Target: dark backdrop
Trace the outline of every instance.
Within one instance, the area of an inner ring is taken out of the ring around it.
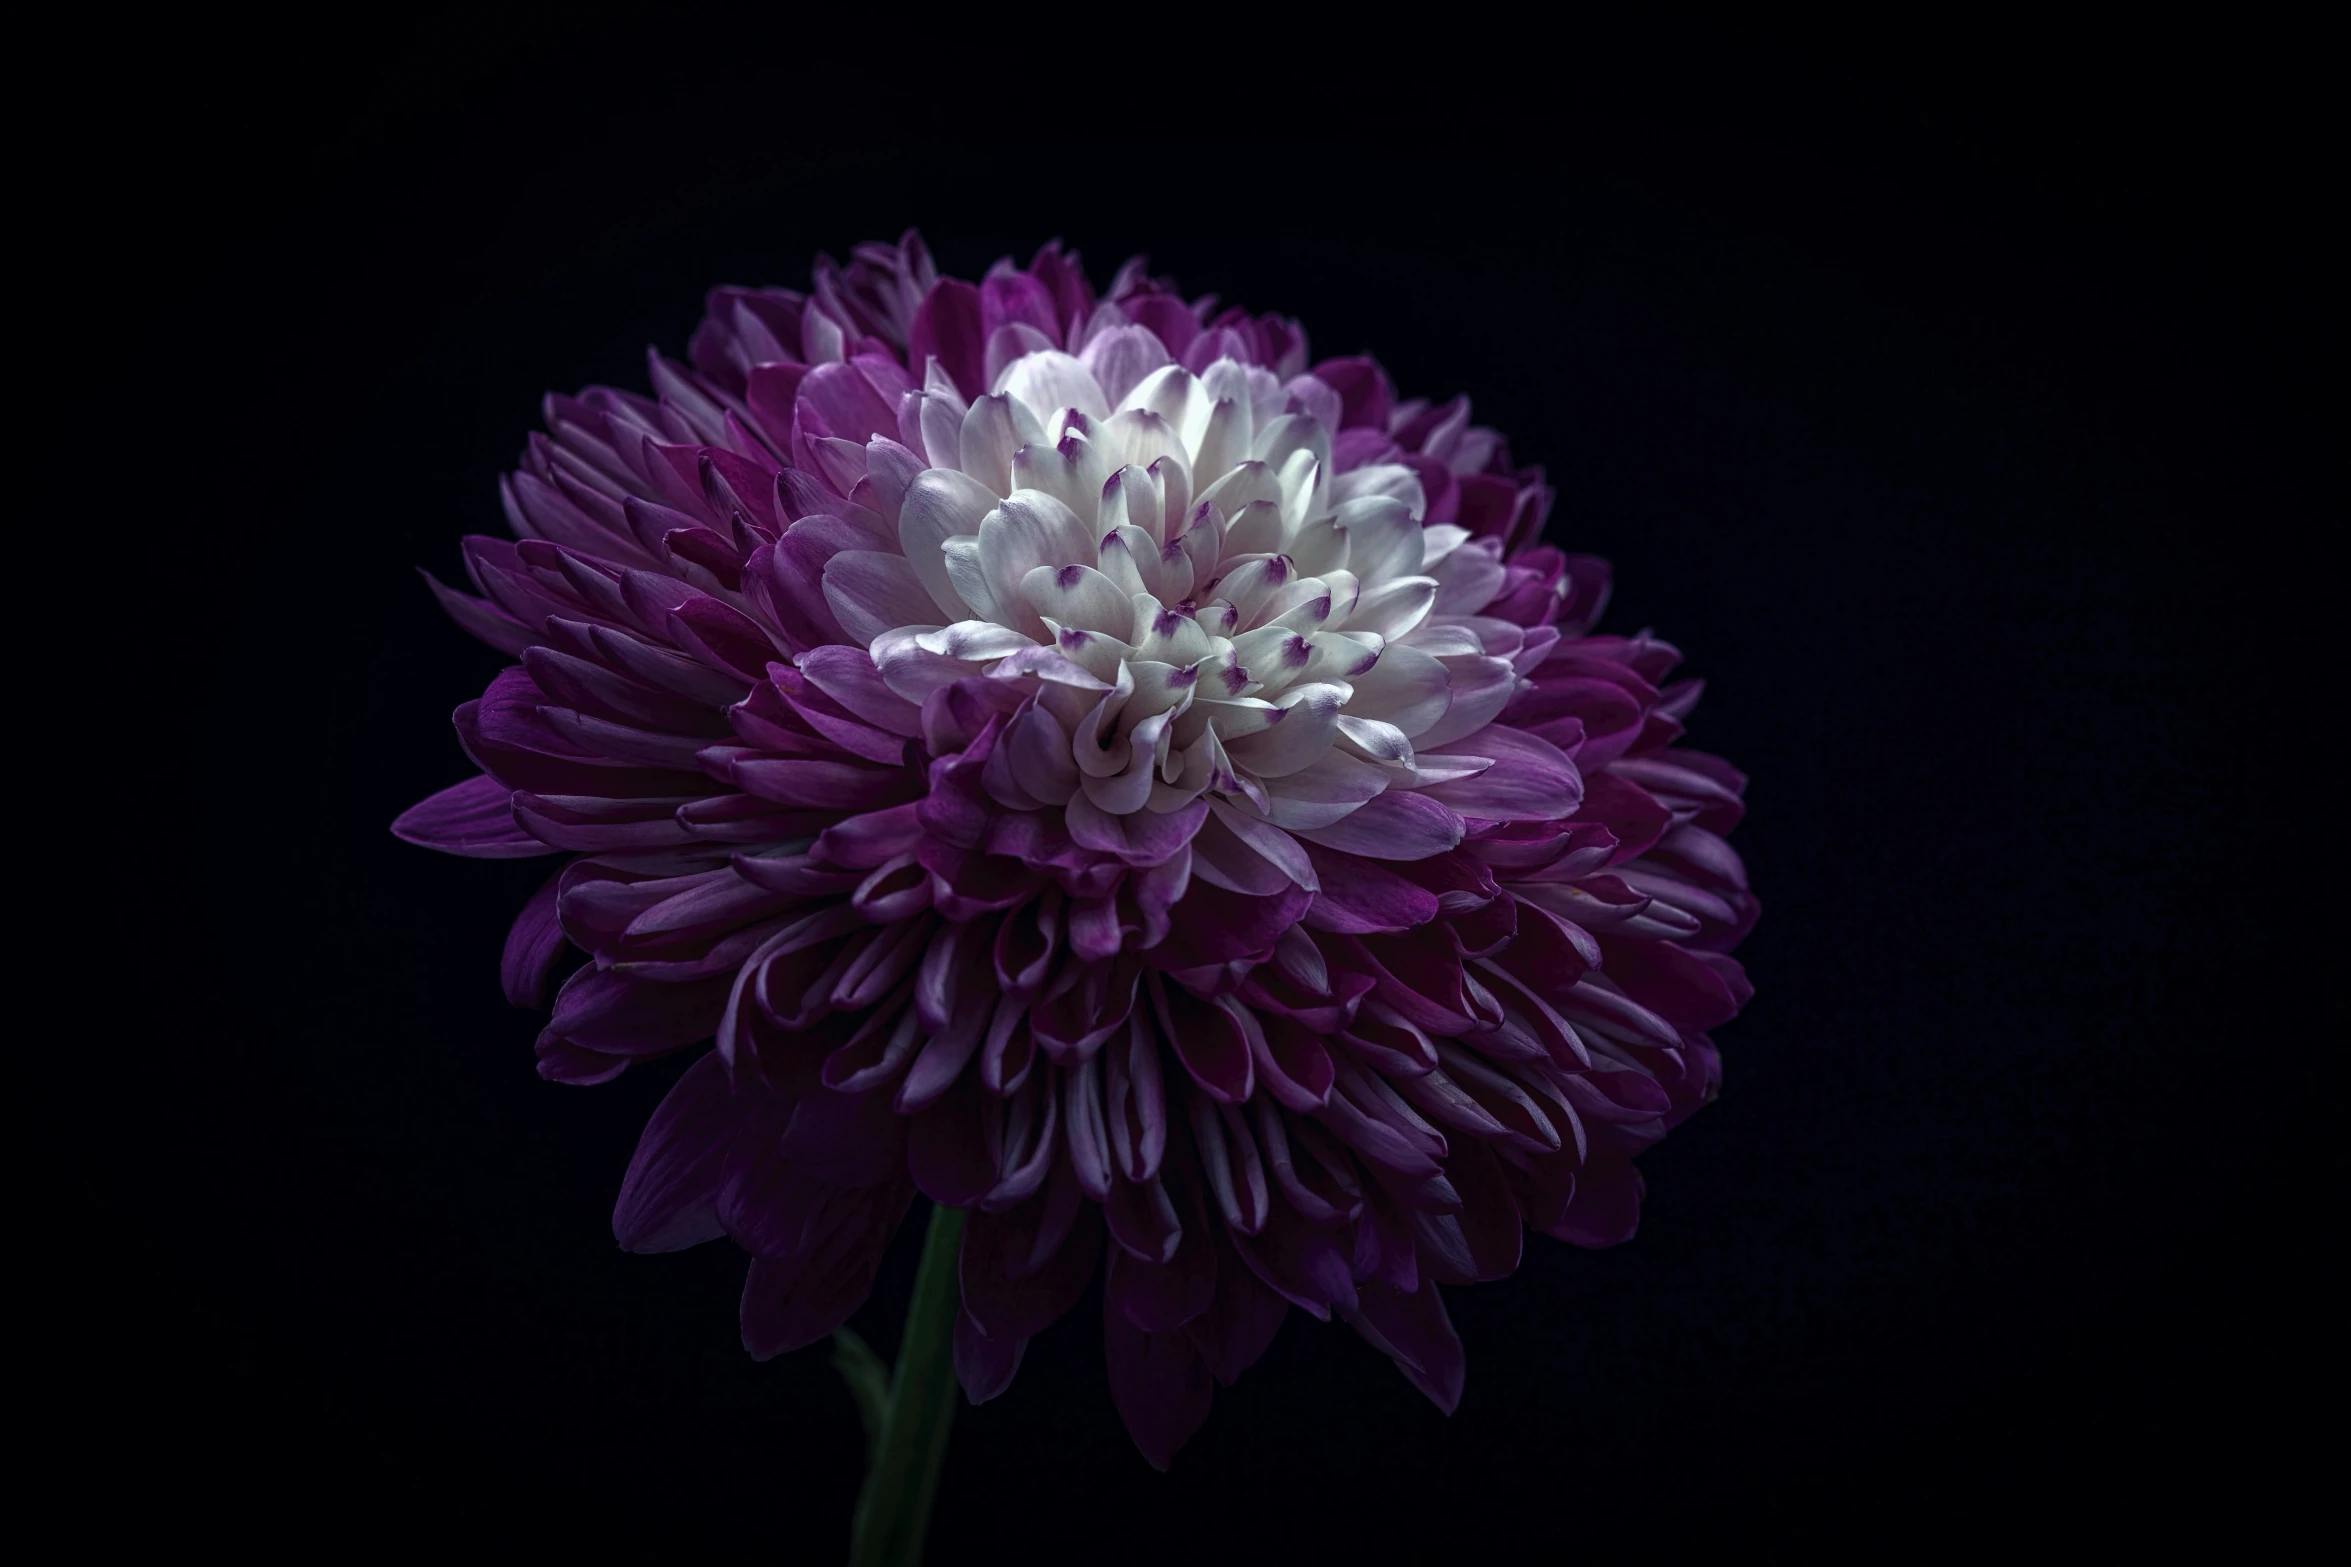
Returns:
[[[421,33],[295,71],[232,70],[193,92],[153,207],[201,373],[163,392],[211,434],[154,558],[187,578],[177,709],[194,720],[195,1033],[170,1051],[175,1160],[165,1282],[200,1344],[179,1461],[217,1505],[258,1526],[328,1507],[344,1528],[675,1530],[678,1555],[724,1546],[837,1558],[861,1464],[855,1417],[820,1348],[754,1366],[736,1341],[737,1252],[622,1256],[607,1215],[636,1133],[678,1062],[588,1092],[543,1083],[495,977],[503,929],[544,868],[441,859],[389,837],[397,810],[468,772],[446,720],[503,662],[441,620],[412,567],[458,577],[458,536],[500,528],[495,492],[550,388],[642,383],[645,344],[680,352],[710,282],[804,282],[810,256],[919,224],[952,271],[1065,236],[1100,277],[1137,249],[1192,288],[1304,317],[1319,353],[1376,350],[1409,394],[1465,392],[1559,488],[1551,538],[1618,564],[1610,630],[1656,627],[1710,683],[1692,738],[1753,774],[1743,849],[1767,912],[1743,953],[1759,993],[1723,1042],[1724,1097],[1650,1156],[1642,1233],[1605,1254],[1534,1239],[1516,1278],[1448,1297],[1471,1358],[1468,1394],[1447,1421],[1345,1328],[1293,1318],[1164,1478],[1131,1451],[1101,1378],[1097,1297],[1036,1343],[1009,1394],[961,1418],[936,1512],[934,1559],[1147,1560],[1518,1547],[1564,1558],[1584,1540],[1732,1529],[1755,1541],[1879,1520],[1920,1538],[2066,1503],[2081,1521],[2158,1516],[2245,1370],[2221,1308],[2259,1276],[2238,1235],[2295,1157],[2261,1129],[2288,1080],[2241,1062],[2267,936],[2242,869],[2291,855],[2261,690],[2279,610],[2257,578],[2317,517],[2291,468],[2318,425],[2288,382],[2309,244],[2269,192],[2299,122],[2238,119],[2213,61],[1881,52],[1866,63],[1786,40],[1657,38],[1581,49],[1542,78],[1454,71],[1357,92],[1323,65],[1185,66],[1157,99],[1026,61],[920,82],[835,51],[673,38],[648,22],[600,43]],[[855,1324],[887,1353],[911,1283],[913,1224]]]

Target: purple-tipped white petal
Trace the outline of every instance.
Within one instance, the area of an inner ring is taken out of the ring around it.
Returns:
[[[1342,712],[1337,722],[1340,737],[1354,747],[1357,754],[1368,760],[1411,768],[1415,759],[1411,742],[1397,726],[1377,720],[1353,717]]]
[[[1051,446],[1040,443],[1024,447],[1015,457],[1011,474],[1016,490],[1032,490],[1052,496],[1082,522],[1091,534],[1097,531],[1100,499],[1114,466],[1087,435],[1072,429]]]
[[[1014,456],[1022,447],[1044,441],[1044,428],[1026,404],[1003,394],[978,398],[971,406],[959,431],[959,459],[962,470],[998,497],[1010,494],[1012,487],[1011,473]]]
[[[1102,572],[1081,564],[1033,567],[1021,580],[1022,597],[1044,619],[1057,627],[1070,627],[1117,636],[1130,631],[1133,618],[1132,597]]]
[[[1506,660],[1479,655],[1444,659],[1450,683],[1451,702],[1443,716],[1412,737],[1423,751],[1432,750],[1475,735],[1496,717],[1516,693],[1521,680]]]
[[[1277,778],[1301,771],[1321,758],[1330,748],[1345,698],[1340,688],[1325,684],[1309,684],[1285,693],[1276,705],[1281,717],[1260,731],[1227,741],[1227,750],[1237,764],[1260,778]]]
[[[1008,394],[1027,407],[1042,425],[1060,410],[1074,409],[1092,419],[1107,419],[1111,409],[1098,382],[1081,361],[1058,350],[1047,350],[1024,355],[1007,367],[992,390]]]
[[[1424,576],[1406,576],[1375,584],[1365,581],[1360,595],[1345,618],[1346,629],[1377,633],[1391,640],[1400,638],[1418,626],[1432,608],[1436,587],[1435,580]]]
[[[1013,493],[983,520],[976,545],[979,568],[998,613],[1009,615],[1008,622],[1038,641],[1049,641],[1049,635],[1021,589],[1026,576],[1039,566],[1057,567],[1093,559],[1095,551],[1089,528],[1053,496],[1022,489]]]
[[[1420,574],[1423,563],[1422,527],[1402,503],[1386,496],[1350,500],[1336,507],[1332,525],[1345,532],[1348,542],[1347,560],[1341,562],[1368,586]]]
[[[1391,775],[1386,767],[1357,758],[1335,748],[1327,750],[1310,765],[1298,771],[1266,782],[1265,814],[1278,825],[1296,830],[1326,827],[1346,819],[1367,802],[1381,795],[1389,786]]]
[[[976,537],[986,516],[1000,497],[962,472],[934,467],[919,474],[907,487],[899,512],[898,535],[902,552],[944,618],[957,620],[977,606],[967,605],[953,587],[947,572],[942,546],[952,537]]]
[[[1098,426],[1095,437],[1108,462],[1115,467],[1134,467],[1148,475],[1158,470],[1154,488],[1162,491],[1172,465],[1189,470],[1189,453],[1173,424],[1149,410],[1123,410]]]
[[[999,658],[1035,647],[1034,641],[1014,630],[986,620],[962,620],[946,627],[924,631],[916,637],[916,645],[928,652],[963,661],[976,662]]]
[[[1413,469],[1397,464],[1373,464],[1337,475],[1331,483],[1331,499],[1338,504],[1374,496],[1392,499],[1404,505],[1413,518],[1425,518],[1427,506],[1424,489]]]
[[[1443,662],[1414,647],[1389,642],[1371,669],[1348,677],[1354,691],[1347,708],[1351,714],[1390,723],[1407,737],[1417,739],[1443,718],[1453,701],[1452,677]]]

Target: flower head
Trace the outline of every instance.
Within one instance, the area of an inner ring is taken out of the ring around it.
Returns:
[[[464,628],[519,659],[455,719],[480,775],[414,807],[395,830],[425,846],[476,856],[572,855],[521,914],[505,955],[508,995],[535,1006],[566,939],[592,958],[563,984],[537,1048],[544,1076],[584,1084],[714,1037],[647,1126],[614,1216],[624,1246],[655,1252],[728,1234],[752,1253],[742,1332],[761,1357],[821,1338],[858,1306],[914,1193],[966,1209],[955,1365],[974,1401],[1005,1388],[1027,1343],[1103,1276],[1110,1389],[1141,1450],[1163,1466],[1292,1308],[1344,1318],[1449,1411],[1464,1367],[1438,1288],[1512,1272],[1525,1227],[1588,1246],[1629,1237],[1642,1191],[1632,1158],[1711,1096],[1720,1068],[1708,1037],[1750,994],[1732,949],[1757,917],[1729,831],[1745,780],[1722,760],[1675,745],[1699,692],[1665,642],[1591,634],[1609,591],[1606,564],[1537,544],[1551,492],[1456,400],[1399,402],[1371,359],[1310,360],[1298,324],[1187,300],[1131,262],[1101,298],[1058,245],[974,283],[940,277],[913,235],[816,268],[813,291],[716,289],[686,365],[652,356],[653,398],[605,388],[547,400],[547,426],[503,488],[513,538],[465,542],[476,597],[431,584]]]

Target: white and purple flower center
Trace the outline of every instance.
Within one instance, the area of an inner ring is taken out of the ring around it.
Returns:
[[[982,781],[1007,809],[1065,808],[1077,839],[1129,837],[1119,818],[1207,811],[1262,855],[1277,838],[1260,827],[1327,828],[1390,788],[1414,789],[1471,775],[1490,763],[1437,750],[1486,726],[1516,690],[1521,627],[1477,615],[1505,584],[1500,542],[1450,525],[1424,526],[1421,485],[1409,467],[1377,462],[1334,473],[1335,396],[1309,376],[1285,384],[1265,369],[1220,359],[1198,376],[1171,362],[1150,333],[1134,327],[1097,335],[1081,357],[1039,349],[1004,366],[991,393],[966,404],[935,366],[921,397],[922,469],[870,475],[901,494],[897,547],[839,553],[825,568],[826,599],[895,690],[912,700],[975,673],[1025,682],[1030,693],[1005,724]],[[1213,854],[1196,868],[1219,881]]]

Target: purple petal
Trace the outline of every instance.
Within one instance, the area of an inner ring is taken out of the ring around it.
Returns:
[[[608,1054],[583,1047],[550,1030],[543,1030],[535,1044],[538,1074],[548,1080],[576,1086],[590,1086],[613,1080],[626,1070],[630,1063],[630,1057]]]
[[[478,639],[512,657],[519,657],[525,649],[541,640],[539,635],[492,604],[449,588],[428,572],[420,572],[443,609],[463,629]]]
[[[648,983],[619,972],[588,968],[575,973],[557,996],[549,1028],[575,1042],[607,1053],[638,1056],[660,1053],[709,1037],[715,1030],[734,975],[686,984]]]
[[[1477,755],[1493,758],[1495,765],[1469,777],[1431,786],[1418,792],[1464,815],[1492,819],[1555,820],[1571,816],[1583,800],[1583,780],[1574,762],[1552,743],[1498,723],[1482,729],[1468,745]],[[1424,761],[1435,758],[1424,751]]]
[[[909,739],[921,735],[920,708],[891,691],[863,649],[831,645],[812,649],[796,660],[799,671],[821,692],[858,720]]]
[[[991,1339],[967,1310],[959,1310],[953,1336],[953,1356],[956,1375],[967,1399],[974,1405],[984,1404],[1009,1388],[1025,1352],[1027,1338]]]
[[[937,624],[939,611],[913,567],[903,556],[868,550],[848,550],[833,555],[824,565],[824,594],[839,623],[854,642],[867,645],[887,631],[903,626]]]
[[[1328,1320],[1332,1310],[1351,1311],[1357,1300],[1349,1252],[1341,1243],[1341,1231],[1309,1223],[1286,1204],[1274,1204],[1267,1225],[1257,1237],[1231,1236],[1231,1244],[1247,1265],[1268,1288],[1321,1320]]]
[[[1172,911],[1170,936],[1149,954],[1154,964],[1167,970],[1188,969],[1269,952],[1283,931],[1294,925],[1314,895],[1285,881],[1281,892],[1261,897],[1227,891],[1204,881],[1196,881]]]
[[[1321,1109],[1327,1103],[1334,1079],[1334,1064],[1321,1035],[1291,1018],[1276,1015],[1259,1018],[1252,1012],[1244,1012],[1245,1022],[1255,1030],[1250,1041],[1259,1079],[1274,1100],[1292,1110],[1307,1112]]]
[[[1294,830],[1294,835],[1322,846],[1373,859],[1417,860],[1446,852],[1460,842],[1466,829],[1460,813],[1422,791],[1389,790],[1364,804],[1347,817],[1328,827]]]
[[[909,1171],[917,1186],[934,1201],[950,1207],[971,1207],[997,1183],[1000,1173],[985,1116],[992,1101],[972,1074],[966,1074],[953,1091],[909,1120],[907,1142]]]
[[[1484,1143],[1466,1137],[1458,1139],[1446,1166],[1446,1176],[1462,1199],[1459,1213],[1442,1215],[1414,1211],[1409,1218],[1432,1277],[1447,1284],[1481,1282],[1506,1277],[1517,1268],[1521,1256],[1522,1220],[1497,1157]]]
[[[1580,1246],[1604,1249],[1630,1239],[1637,1228],[1643,1184],[1640,1174],[1628,1158],[1618,1157],[1588,1163],[1577,1177],[1574,1193],[1564,1215],[1547,1233]]]
[[[1586,794],[1575,815],[1579,823],[1597,823],[1612,833],[1619,843],[1606,862],[1613,865],[1646,853],[1673,826],[1672,812],[1633,781],[1610,769],[1586,775]]]
[[[724,1062],[714,1051],[698,1059],[675,1084],[645,1126],[623,1182],[613,1216],[614,1233],[623,1251],[643,1253],[674,1252],[724,1234],[715,1206],[731,1143],[750,1113],[746,1102],[739,1100]]]
[[[1209,813],[1209,801],[1200,797],[1169,813],[1139,810],[1119,816],[1101,810],[1083,793],[1070,798],[1065,815],[1072,836],[1081,846],[1115,856],[1130,866],[1144,867],[1162,864],[1190,843]]]
[[[1181,985],[1153,974],[1148,981],[1161,1030],[1194,1082],[1212,1098],[1235,1104],[1246,1101],[1254,1087],[1254,1066],[1248,1038],[1233,1010],[1223,1003],[1203,1000]]]
[[[1157,1177],[1138,1183],[1114,1177],[1102,1208],[1112,1238],[1125,1252],[1150,1263],[1163,1264],[1173,1259],[1180,1246],[1184,1226],[1163,1180]]]
[[[517,825],[511,805],[514,790],[491,776],[480,775],[441,791],[407,810],[393,823],[393,834],[412,844],[465,857],[495,859],[530,857],[558,852]]]
[[[1215,1295],[1207,1311],[1187,1324],[1188,1333],[1216,1380],[1229,1386],[1265,1353],[1289,1308],[1289,1303],[1262,1283],[1219,1233]]]
[[[1135,1326],[1147,1332],[1167,1331],[1196,1319],[1210,1307],[1216,1291],[1217,1259],[1207,1216],[1195,1192],[1188,1194],[1180,1241],[1172,1257],[1160,1264],[1144,1260],[1124,1246],[1114,1248],[1106,1277],[1106,1290],[1116,1307]]]
[[[1303,922],[1314,928],[1345,933],[1396,931],[1426,923],[1438,915],[1438,896],[1370,860],[1316,844],[1308,849],[1320,889]]]
[[[1634,1000],[1684,1031],[1705,1031],[1730,1020],[1744,1002],[1745,978],[1733,960],[1688,952],[1670,941],[1625,939],[1602,936],[1603,971]],[[1716,968],[1717,963],[1730,966],[1728,970]]]
[[[986,334],[980,290],[970,283],[955,279],[942,279],[925,295],[909,330],[907,364],[919,372],[930,357],[935,357],[967,402],[988,390],[983,374],[983,355]]]
[[[1100,333],[1087,343],[1080,358],[1111,407],[1117,408],[1134,387],[1155,371],[1175,361],[1165,345],[1148,327],[1127,324]]]
[[[1466,1377],[1462,1347],[1434,1283],[1424,1282],[1419,1290],[1404,1294],[1385,1282],[1373,1281],[1359,1287],[1359,1309],[1349,1317],[1352,1325],[1371,1345],[1389,1355],[1410,1381],[1448,1416],[1456,1409]]]
[[[504,993],[512,1005],[533,1010],[543,1005],[546,982],[565,940],[558,915],[560,873],[550,877],[527,903],[510,928],[502,957],[501,976]]]
[[[908,1118],[895,1114],[885,1093],[847,1094],[817,1087],[798,1099],[777,1150],[779,1158],[811,1176],[836,1185],[861,1188],[881,1184],[903,1169]]]
[[[1054,1323],[1073,1306],[1097,1273],[1104,1233],[1099,1208],[1083,1200],[1065,1165],[1043,1193],[1005,1214],[974,1210],[967,1219],[958,1269],[966,1308],[992,1339],[1029,1338]]]
[[[1106,1294],[1104,1316],[1105,1359],[1114,1403],[1142,1455],[1156,1470],[1167,1470],[1175,1454],[1205,1420],[1213,1400],[1213,1386],[1208,1368],[1188,1334],[1180,1330],[1148,1333],[1136,1327]]]
[[[809,1250],[791,1258],[756,1257],[752,1262],[739,1313],[745,1346],[754,1359],[764,1360],[817,1341],[839,1326],[867,1298],[882,1256],[912,1197],[911,1187],[900,1185],[834,1193],[822,1207]]]
[[[794,759],[746,759],[734,761],[728,770],[732,780],[745,790],[784,805],[808,809],[854,810],[873,807],[878,802],[904,798],[916,785],[912,776],[902,770],[887,770],[846,762]]]

